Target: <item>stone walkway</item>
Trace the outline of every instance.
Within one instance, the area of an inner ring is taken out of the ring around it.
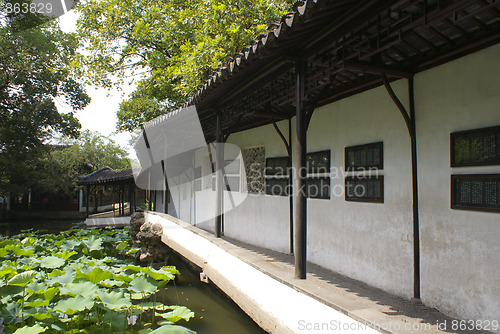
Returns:
[[[375,324],[374,328],[386,333],[491,333],[484,331],[470,331],[452,330],[453,321],[458,320],[447,316],[435,309],[426,306],[418,300],[409,301],[363,283],[341,275],[311,263],[307,264],[308,275],[306,280],[294,279],[294,255],[285,254],[243,243],[227,237],[222,237],[227,243],[215,241],[220,246],[257,269],[285,284],[363,323]]]
[[[197,228],[164,214],[151,213],[166,218],[217,246],[219,250],[226,252],[264,274],[302,294],[318,301],[334,310],[339,314],[344,314],[362,324],[368,324],[379,332],[399,334],[408,333],[490,333],[486,332],[453,330],[452,326],[454,319],[444,315],[435,309],[427,307],[417,300],[409,301],[389,294],[379,289],[371,287],[361,282],[351,279],[310,263],[307,267],[308,273],[306,280],[294,279],[294,259],[292,255],[284,254],[247,244],[225,237],[218,239],[208,232]],[[303,322],[298,324],[299,332],[304,333],[351,333],[355,330],[343,328],[335,317],[330,317],[325,312],[324,316],[320,316],[309,322],[303,316]],[[298,308],[306,308],[306,305],[297,305]],[[201,262],[201,268],[208,262]],[[196,253],[195,258],[200,255]]]

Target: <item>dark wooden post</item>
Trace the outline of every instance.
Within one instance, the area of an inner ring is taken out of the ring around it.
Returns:
[[[294,195],[293,188],[293,169],[291,168],[292,164],[292,133],[291,118],[288,121],[288,125],[289,139],[288,137],[289,148],[288,165],[290,166],[289,171],[289,176],[288,174],[289,180],[288,185],[289,195],[288,193],[289,199],[289,236],[290,242],[289,240],[290,253],[293,254],[294,252],[294,222],[294,200],[293,193]]]
[[[134,212],[133,201],[132,195],[133,191],[133,186],[131,185],[129,185],[128,193],[129,205],[129,212],[131,216]]]
[[[305,67],[305,62],[301,60],[296,63],[296,126],[295,165],[294,163],[295,171],[294,177],[295,183],[295,190],[294,194],[295,202],[295,278],[302,279],[306,279],[306,270],[307,234],[307,210],[306,183],[307,172],[306,169],[306,159],[307,145],[306,141],[307,121],[307,117],[305,109],[303,105],[304,99]]]
[[[120,185],[121,198],[122,215],[121,213],[122,218],[124,215],[125,217],[125,190],[123,185],[121,187]]]
[[[420,299],[420,245],[419,222],[418,189],[417,158],[417,146],[416,129],[415,114],[414,91],[414,81],[412,77],[408,79],[409,99],[409,114],[407,111],[392,89],[392,88],[386,75],[382,73],[382,79],[385,87],[388,93],[398,108],[405,121],[411,141],[411,155],[412,177],[412,196],[413,218],[413,234],[414,280],[414,298]]]
[[[409,98],[409,107],[411,123],[411,132],[410,130],[411,142],[412,168],[412,180],[413,202],[413,235],[414,257],[414,298],[420,299],[420,247],[419,224],[419,214],[418,191],[417,155],[417,145],[416,130],[415,113],[414,90],[414,78],[408,78]]]
[[[223,193],[222,189],[223,185],[223,180],[222,169],[224,168],[223,163],[222,149],[223,149],[221,134],[221,116],[219,111],[216,116],[216,180],[216,215],[215,234],[217,238],[220,238],[222,233],[222,199]]]
[[[90,190],[90,186],[88,184],[86,187],[86,216],[88,219],[89,215],[89,200],[90,196],[89,194]]]

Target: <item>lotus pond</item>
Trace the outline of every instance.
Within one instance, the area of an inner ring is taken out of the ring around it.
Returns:
[[[219,291],[210,286],[200,282],[185,264],[181,264],[182,276],[175,267],[167,266],[153,268],[135,265],[133,254],[139,250],[129,247],[128,229],[72,229],[58,234],[44,234],[28,231],[9,237],[0,237],[0,322],[0,333],[194,333],[194,329],[201,333],[262,333],[263,331],[230,300]],[[192,305],[194,312],[179,303]]]

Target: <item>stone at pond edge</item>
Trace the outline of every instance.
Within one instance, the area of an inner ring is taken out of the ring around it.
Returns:
[[[144,212],[136,212],[131,217],[131,221],[130,236],[133,241],[141,250],[135,255],[139,261],[148,263],[155,262],[168,262],[170,250],[167,246],[162,243],[161,238],[163,231],[162,225],[157,223],[153,224],[149,222],[145,223]]]

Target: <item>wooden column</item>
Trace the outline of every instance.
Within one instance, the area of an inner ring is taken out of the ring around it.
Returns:
[[[293,193],[294,195],[293,188],[293,170],[291,167],[288,172],[289,182],[288,184],[289,192],[289,240],[290,254],[294,254],[294,216],[294,200]],[[289,152],[288,157],[290,168],[292,165],[292,132],[291,119],[288,119],[288,128],[289,136],[288,140],[289,146]]]
[[[88,219],[89,215],[89,200],[90,196],[89,194],[90,190],[90,186],[88,184],[86,187],[86,216]]]
[[[409,105],[411,124],[411,143],[412,165],[412,187],[413,197],[412,195],[413,203],[413,235],[414,257],[414,298],[420,299],[420,247],[419,224],[419,214],[418,191],[417,155],[417,146],[416,129],[415,114],[414,91],[414,78],[408,79],[409,97]]]
[[[307,117],[305,109],[303,105],[304,101],[305,67],[305,62],[301,60],[296,63],[296,117],[295,160],[294,188],[295,210],[295,278],[302,279],[306,278],[306,260],[307,244],[307,211],[306,184],[307,171],[306,170],[306,159],[307,145],[306,141],[307,121]]]
[[[219,111],[216,116],[216,180],[216,215],[215,234],[217,238],[220,238],[222,234],[222,212],[223,190],[223,180],[222,169],[224,168],[223,163],[222,147],[221,124],[221,116]]]
[[[408,78],[409,102],[409,114],[390,86],[389,80],[384,73],[381,78],[388,93],[398,108],[405,121],[409,134],[411,142],[412,190],[413,225],[413,245],[414,281],[413,294],[415,299],[420,299],[420,244],[419,221],[418,185],[417,160],[417,146],[415,114],[414,91],[414,78]]]

